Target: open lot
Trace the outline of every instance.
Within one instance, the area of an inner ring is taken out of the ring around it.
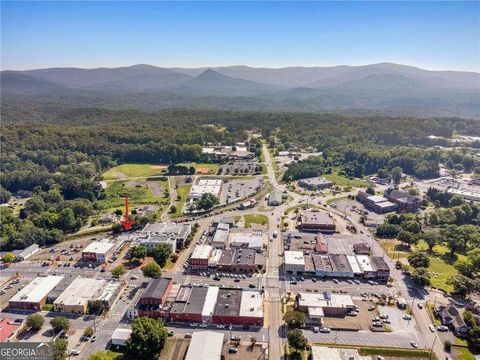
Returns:
[[[110,169],[103,173],[103,180],[112,180],[125,179],[131,177],[145,177],[161,175],[165,174],[166,165],[136,164],[123,164]]]
[[[260,360],[267,359],[265,350],[259,343],[253,347],[249,345],[245,345],[243,344],[237,347],[237,353],[228,353],[224,356],[226,360],[235,360],[239,359],[244,360]]]
[[[379,305],[377,309],[378,309],[379,314],[383,314],[388,315],[391,323],[387,325],[393,332],[404,331],[415,331],[416,327],[416,323],[414,317],[410,320],[403,319],[403,316],[407,314],[406,311],[402,311],[395,306],[383,306]]]
[[[194,167],[195,169],[197,174],[217,174],[218,170],[221,166],[219,164],[211,163],[195,163],[189,162],[191,163],[182,163],[176,164],[177,166]]]

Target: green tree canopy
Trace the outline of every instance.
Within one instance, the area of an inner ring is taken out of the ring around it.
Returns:
[[[160,265],[155,261],[153,261],[143,267],[142,270],[143,274],[145,277],[154,278],[160,278],[162,274],[162,271]]]
[[[37,331],[41,329],[45,321],[42,315],[38,314],[30,314],[26,319],[26,326],[29,328],[34,331]]]
[[[125,354],[128,359],[156,359],[159,355],[164,347],[168,334],[168,332],[163,325],[162,321],[153,319],[146,317],[137,317],[132,323],[132,331],[131,336],[127,341]]]
[[[50,323],[52,327],[55,332],[66,331],[70,328],[70,320],[63,316],[57,316],[50,321]]]
[[[168,244],[163,243],[158,245],[152,250],[152,256],[157,263],[162,267],[164,267],[165,266],[167,261],[172,253],[172,249],[170,245]]]
[[[418,252],[416,252],[411,253],[408,257],[408,261],[410,265],[414,268],[428,268],[430,264],[430,259],[428,255],[423,252],[416,251]]]
[[[292,329],[294,330],[289,330],[287,334],[287,338],[289,346],[293,348],[297,351],[305,350],[306,349],[308,345],[308,341],[303,334],[302,330],[298,329]]]

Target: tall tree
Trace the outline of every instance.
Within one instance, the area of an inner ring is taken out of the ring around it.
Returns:
[[[133,322],[131,327],[132,331],[130,338],[126,341],[126,349],[125,354],[128,359],[156,359],[164,347],[168,334],[168,332],[163,325],[162,321],[153,319],[146,317],[138,317]]]

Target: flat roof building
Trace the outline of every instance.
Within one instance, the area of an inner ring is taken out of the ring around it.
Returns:
[[[365,278],[371,278],[376,277],[376,272],[371,263],[369,256],[365,255],[357,255],[357,260]]]
[[[332,268],[332,271],[331,276],[346,277],[353,277],[354,273],[349,261],[347,255],[343,254],[330,254],[329,257]]]
[[[178,223],[167,222],[163,223],[149,223],[142,229],[138,238],[140,242],[144,239],[146,239],[150,236],[163,236],[169,239],[168,241],[176,241],[175,249],[183,249],[184,244],[189,235],[191,231],[191,225],[184,223]]]
[[[222,356],[222,351],[224,344],[224,333],[211,331],[194,331],[192,336],[186,356],[184,360],[220,360]]]
[[[220,179],[201,179],[194,185],[192,185],[188,198],[190,200],[199,200],[203,194],[211,194],[219,198],[223,181]]]
[[[203,244],[201,245],[197,245],[191,255],[190,260],[190,265],[191,269],[195,270],[202,269],[207,269],[209,264],[209,260],[212,255],[214,250],[214,246],[208,245]]]
[[[9,300],[9,307],[15,309],[35,310],[40,311],[43,305],[45,305],[49,292],[52,291],[63,278],[63,276],[49,276],[45,277],[38,277],[34,279]]]
[[[277,206],[281,204],[282,202],[282,194],[280,191],[276,190],[273,190],[268,196],[268,200],[267,202],[269,206]]]
[[[217,249],[223,249],[227,246],[228,242],[228,239],[230,231],[230,226],[227,224],[223,223],[219,223],[216,228],[216,230],[212,240],[212,246],[216,248]]]
[[[54,307],[54,311],[68,313],[83,314],[87,313],[88,305],[89,301],[99,300],[108,284],[108,280],[103,280],[92,278],[85,278],[79,277],[72,281],[72,282],[65,290],[53,303]]]
[[[16,255],[16,260],[18,261],[22,261],[26,260],[41,250],[39,245],[37,244],[33,244],[29,246]]]
[[[87,246],[82,252],[82,261],[92,261],[98,263],[103,263],[107,261],[112,255],[114,250],[114,243],[109,242],[105,241],[94,241]]]
[[[111,341],[112,345],[117,346],[125,346],[127,341],[130,337],[132,332],[132,329],[128,328],[117,328],[117,330],[116,328],[112,334],[111,339]]]
[[[355,309],[355,305],[350,295],[337,294],[326,291],[322,293],[313,293],[301,292],[297,294],[297,299],[298,310],[307,313],[310,318],[318,318],[326,316],[345,316],[350,311]]]
[[[284,269],[286,273],[296,274],[301,273],[303,273],[305,269],[305,262],[304,255],[302,251],[285,251],[284,254]]]
[[[299,186],[312,191],[321,190],[328,188],[332,187],[333,186],[333,182],[328,180],[323,177],[311,177],[313,178],[308,178],[299,180],[298,183]]]
[[[256,250],[262,250],[264,242],[264,231],[261,229],[254,229],[250,230],[246,230],[239,232],[230,232],[229,239],[229,247],[241,247],[248,248]]]
[[[304,231],[310,231],[319,232],[332,233],[336,231],[336,226],[332,216],[328,212],[316,210],[308,210],[303,212],[302,216],[302,220],[301,229]]]

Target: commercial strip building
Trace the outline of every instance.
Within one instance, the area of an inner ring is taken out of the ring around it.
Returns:
[[[357,200],[363,204],[368,208],[372,210],[377,213],[384,213],[394,211],[398,208],[397,204],[389,201],[387,198],[381,196],[373,195],[367,193],[361,190],[359,190],[357,194]]]
[[[480,201],[480,191],[477,192],[460,189],[453,188],[449,188],[446,192],[452,195],[458,195],[462,196],[465,200],[474,201]]]
[[[326,277],[336,277],[347,278],[360,277],[369,278],[388,279],[390,275],[390,269],[382,257],[371,257],[367,255],[326,254],[306,254],[302,251],[285,251],[283,269],[286,275],[301,275],[312,276],[321,278]]]
[[[9,308],[40,311],[42,307],[47,302],[47,296],[63,278],[63,276],[48,276],[46,277],[37,277],[28,284],[19,292],[12,297],[9,301]]]
[[[333,182],[328,180],[323,177],[312,177],[314,178],[309,178],[298,180],[298,185],[303,188],[313,191],[322,190],[329,188],[333,186]]]
[[[232,288],[223,288],[211,286],[194,286],[186,285],[181,286],[177,296],[169,312],[168,319],[173,322],[189,322],[220,325],[257,326],[263,326],[263,292],[256,290]]]
[[[151,250],[160,243],[167,243],[172,247],[172,251],[180,250],[183,249],[185,242],[191,232],[191,224],[180,224],[169,222],[163,223],[148,223],[138,234],[136,242],[144,246],[149,250]]]
[[[53,303],[54,307],[54,311],[66,313],[83,314],[87,313],[89,304],[94,301],[102,301],[106,310],[111,306],[118,295],[121,288],[121,283],[100,279],[77,277],[62,293]]]
[[[101,241],[95,241],[89,244],[82,252],[82,260],[85,261],[97,263],[103,263],[107,261],[113,255],[114,251],[114,243],[108,242],[106,239]]]
[[[114,346],[125,346],[127,341],[130,337],[132,332],[132,328],[117,328],[112,334],[111,340],[111,344]]]
[[[193,251],[190,258],[190,268],[193,270],[198,270],[202,269],[203,270],[207,269],[209,265],[209,261],[214,251],[214,247],[210,245],[197,245]]]
[[[41,250],[40,246],[37,244],[32,244],[17,254],[15,260],[18,261],[22,261],[26,260]]]
[[[229,239],[229,247],[239,247],[253,249],[258,251],[262,251],[265,243],[267,234],[262,228],[258,228],[254,229],[249,229],[241,231],[230,232]]]
[[[161,278],[159,279],[154,279],[149,282],[146,288],[143,292],[140,290],[132,302],[132,304],[127,311],[127,317],[131,319],[140,316],[145,316],[153,318],[166,318],[168,313],[167,301],[171,292],[173,284],[173,280],[170,278]]]
[[[265,265],[265,259],[263,254],[258,254],[255,250],[246,248],[236,248],[232,249],[221,250],[218,260],[216,257],[209,263],[209,267],[216,271],[236,273],[241,273],[250,274],[262,271]]]
[[[301,229],[304,231],[315,232],[332,233],[336,231],[336,226],[332,216],[328,212],[316,210],[308,210],[303,212],[301,219]]]
[[[195,331],[192,335],[188,350],[184,360],[218,360],[222,359],[222,354],[225,342],[224,337],[224,333],[211,331]]]

